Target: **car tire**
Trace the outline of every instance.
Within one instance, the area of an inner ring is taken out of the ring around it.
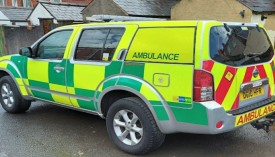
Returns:
[[[116,146],[122,150],[128,153],[136,155],[140,155],[145,154],[158,148],[161,146],[165,139],[165,135],[159,129],[156,123],[152,114],[148,108],[142,100],[138,98],[134,97],[130,97],[128,98],[124,98],[117,101],[113,103],[108,111],[106,119],[106,123],[107,129],[109,136]]]
[[[21,113],[26,111],[30,108],[31,102],[32,101],[25,100],[21,95],[15,83],[11,77],[9,76],[5,76],[0,79],[0,102],[4,110],[9,113]]]

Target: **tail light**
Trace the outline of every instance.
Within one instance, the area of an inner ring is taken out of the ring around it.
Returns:
[[[194,75],[194,84],[193,97],[194,101],[201,102],[214,100],[214,91],[213,78],[211,74],[202,70],[195,70]]]

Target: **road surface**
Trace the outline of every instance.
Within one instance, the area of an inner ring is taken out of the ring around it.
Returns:
[[[105,127],[105,121],[99,117],[92,115],[55,106],[39,102],[35,102],[26,114],[17,114],[15,115],[6,113],[1,107],[0,112],[0,157],[73,157],[77,156],[103,157],[126,157],[130,155],[120,151],[116,147],[109,139]],[[224,157],[270,157],[275,156],[275,127],[271,127],[271,132],[267,134],[262,130],[258,131],[249,125],[241,128],[235,131],[218,135],[205,135],[183,134],[177,134],[167,135],[164,145],[159,149],[147,155],[151,157],[199,157],[203,156]]]

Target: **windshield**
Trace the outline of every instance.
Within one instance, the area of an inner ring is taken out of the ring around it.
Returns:
[[[210,35],[210,55],[213,60],[229,65],[236,66],[255,64],[270,61],[274,54],[273,48],[265,32],[262,28],[257,27],[237,26],[230,26],[230,29],[226,30],[225,26],[220,26],[211,28]]]

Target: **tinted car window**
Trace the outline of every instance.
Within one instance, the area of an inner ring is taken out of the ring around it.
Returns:
[[[231,26],[229,32],[222,26],[216,27],[211,28],[210,37],[210,55],[213,60],[229,65],[236,66],[255,64],[259,63],[266,62],[272,59],[274,52],[271,44],[269,40],[267,35],[263,29],[258,27]]]
[[[124,29],[93,29],[91,30],[85,30],[83,31],[78,44],[74,58],[76,59],[74,60],[96,61],[110,61],[112,58],[116,48],[124,32]]]
[[[65,31],[60,31],[52,34],[45,39],[39,44],[37,52],[37,58],[42,59],[62,59],[64,55],[67,44],[72,32],[72,30],[67,30]]]
[[[109,33],[108,37],[104,46],[103,55],[103,56],[102,60],[106,61],[110,61],[111,60],[113,56],[117,46],[124,32],[124,29],[111,29]]]

